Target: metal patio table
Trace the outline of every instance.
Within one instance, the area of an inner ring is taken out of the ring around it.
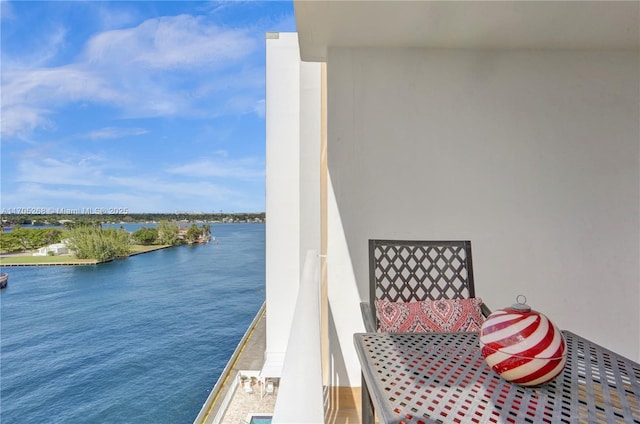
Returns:
[[[362,371],[362,391],[363,423],[374,423],[374,408],[381,423],[629,423],[640,423],[640,365],[569,331],[563,331],[568,347],[568,356],[565,370],[554,381],[538,387],[523,387],[507,382],[489,368],[480,351],[477,333],[358,333],[353,336]]]

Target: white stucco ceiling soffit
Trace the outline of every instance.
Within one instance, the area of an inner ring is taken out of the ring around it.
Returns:
[[[326,61],[328,47],[371,47],[472,48],[508,49],[512,48],[557,49],[640,49],[640,1],[446,1],[329,1],[295,0],[294,5],[302,59],[306,61]]]

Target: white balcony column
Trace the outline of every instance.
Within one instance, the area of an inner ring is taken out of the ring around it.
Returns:
[[[267,334],[265,358],[267,364],[281,363],[287,346],[303,264],[305,252],[310,249],[320,251],[320,149],[321,65],[316,63],[304,63],[300,62],[297,33],[268,33],[266,43],[266,261],[266,276]]]
[[[268,33],[266,44],[266,216],[266,287],[267,322],[266,361],[270,355],[280,357],[285,353],[301,273],[300,256],[300,233],[299,124],[299,57],[297,51],[297,39],[284,34]]]

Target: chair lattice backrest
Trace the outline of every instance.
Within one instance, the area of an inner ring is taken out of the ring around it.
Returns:
[[[388,240],[369,240],[370,292],[370,306],[375,317],[375,300],[387,300],[395,302],[403,302],[427,300],[452,299],[475,297],[471,249],[471,241],[410,241]],[[377,327],[377,316],[374,323]]]

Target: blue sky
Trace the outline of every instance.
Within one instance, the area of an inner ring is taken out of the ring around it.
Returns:
[[[131,212],[201,211],[206,212],[264,212],[265,142],[265,33],[295,31],[294,9],[291,1],[250,2],[124,1],[17,2],[2,0],[1,5],[1,207],[5,213],[18,209],[99,209],[124,208]]]

